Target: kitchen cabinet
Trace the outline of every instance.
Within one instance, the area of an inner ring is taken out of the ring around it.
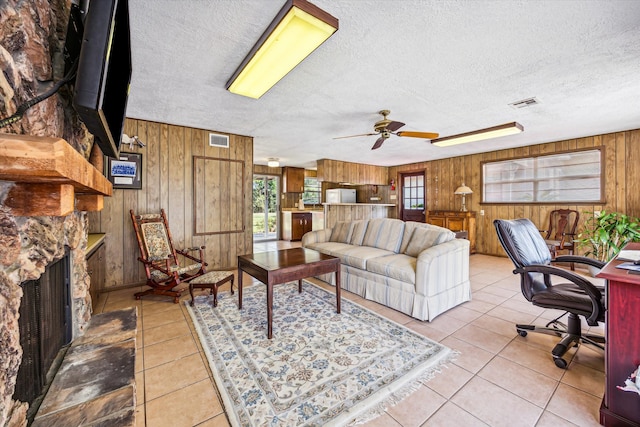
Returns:
[[[318,180],[326,182],[339,183],[345,182],[360,185],[389,185],[388,176],[388,167],[348,162],[326,159],[321,159],[317,161],[317,174]]]
[[[103,240],[104,235],[100,235],[103,237],[97,237],[97,242],[88,247],[86,258],[87,264],[87,272],[90,278],[89,292],[92,300],[92,307],[96,308],[99,300],[100,294],[104,289],[106,266],[106,247]]]
[[[304,192],[304,168],[284,167],[283,170],[283,193],[300,193]]]
[[[468,234],[468,239],[470,242],[470,253],[473,254],[476,250],[476,213],[467,211],[427,211],[426,220],[427,223],[449,229],[454,232],[466,231]]]
[[[286,211],[282,213],[282,228],[283,240],[296,241],[301,240],[303,235],[313,229],[313,217],[312,212],[288,212]]]

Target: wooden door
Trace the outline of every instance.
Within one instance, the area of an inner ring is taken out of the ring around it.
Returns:
[[[303,231],[304,229],[303,235],[307,233],[308,232],[312,231],[313,227],[312,213],[305,213],[304,216],[304,222]]]
[[[312,230],[312,213],[292,213],[292,222],[291,226],[292,232],[292,236],[291,240],[297,241],[302,239],[302,236],[306,233]]]
[[[294,213],[292,216],[292,220],[291,227],[292,231],[291,236],[291,240],[296,241],[301,240],[302,236],[304,233],[303,214]]]
[[[401,219],[405,221],[410,221],[425,222],[425,214],[426,210],[425,203],[425,174],[423,170],[418,172],[404,173],[400,174],[400,194],[402,195],[401,202]]]
[[[302,193],[304,190],[304,168],[285,167],[283,170],[283,193]]]

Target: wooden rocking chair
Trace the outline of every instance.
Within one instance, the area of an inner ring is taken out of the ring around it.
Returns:
[[[541,230],[544,235],[545,242],[549,248],[552,259],[555,259],[560,251],[568,251],[568,255],[574,255],[574,240],[576,233],[576,228],[578,224],[580,216],[578,211],[569,209],[558,209],[550,212],[549,219],[549,224],[547,230]],[[575,270],[574,263],[570,263],[571,270]]]
[[[182,290],[174,290],[177,285],[205,274],[207,265],[204,261],[204,252],[205,246],[188,248],[182,250],[174,248],[170,231],[164,209],[161,209],[160,214],[149,214],[135,215],[133,210],[129,210],[132,220],[141,256],[137,259],[144,264],[147,280],[146,284],[152,288],[135,294],[135,298],[139,300],[143,295],[166,295],[174,298],[174,303],[178,303]],[[188,265],[183,265],[179,263],[178,255],[181,255]],[[199,251],[199,259],[189,253]]]

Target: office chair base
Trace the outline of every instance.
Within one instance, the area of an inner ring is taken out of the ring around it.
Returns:
[[[516,329],[519,335],[525,338],[529,332],[541,333],[549,335],[553,335],[559,337],[563,336],[566,332],[566,328],[561,329],[556,327],[542,327],[533,325],[529,325],[517,324]]]
[[[570,349],[577,346],[581,343],[592,345],[604,351],[605,338],[601,336],[592,334],[582,334],[580,320],[575,314],[569,314],[567,325],[557,321],[549,322],[546,327],[541,327],[533,325],[516,324],[516,330],[520,336],[526,337],[529,332],[533,332],[562,337],[560,341],[555,346],[551,352],[556,366],[562,369],[566,369],[568,364],[563,358],[564,354]],[[558,328],[559,324],[563,328]]]

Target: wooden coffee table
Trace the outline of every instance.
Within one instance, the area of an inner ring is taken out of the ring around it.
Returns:
[[[314,250],[303,248],[294,248],[283,250],[250,254],[238,256],[238,294],[239,302],[237,308],[242,309],[243,281],[243,271],[267,285],[267,312],[268,328],[267,335],[268,339],[272,339],[272,324],[273,286],[298,279],[298,290],[302,293],[302,279],[309,277],[334,272],[336,280],[336,303],[337,313],[340,313],[340,259]]]

